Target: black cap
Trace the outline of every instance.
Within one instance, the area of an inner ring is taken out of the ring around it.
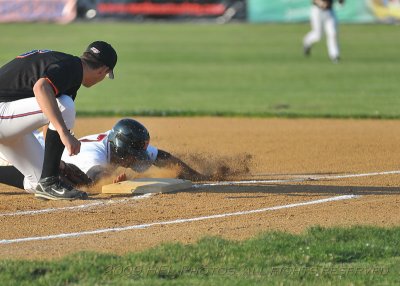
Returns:
[[[92,43],[87,47],[86,52],[90,53],[92,55],[98,60],[111,69],[110,73],[108,75],[110,79],[114,79],[114,75],[113,70],[117,62],[117,54],[113,47],[109,44],[103,41],[96,41]]]

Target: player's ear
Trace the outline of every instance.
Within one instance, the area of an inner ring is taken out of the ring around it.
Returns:
[[[103,74],[101,75],[106,74],[109,72],[109,68],[106,66],[101,66],[98,70],[98,74]]]

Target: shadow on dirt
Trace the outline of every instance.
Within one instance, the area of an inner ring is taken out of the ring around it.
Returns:
[[[321,195],[321,196],[328,195],[391,195],[400,195],[400,187],[382,187],[360,186],[337,186],[315,185],[293,185],[284,184],[280,185],[236,186],[207,186],[190,189],[182,192],[199,193],[233,193],[237,194],[241,193],[252,194],[258,193],[277,194],[282,194],[290,196],[301,196],[308,195],[312,196]]]

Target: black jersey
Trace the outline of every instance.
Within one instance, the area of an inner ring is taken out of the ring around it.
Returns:
[[[320,2],[324,2],[326,6],[325,5],[324,9],[331,9],[333,4],[333,0],[313,0],[313,2],[312,0],[313,4],[317,6],[322,8],[319,3]]]
[[[7,102],[25,98],[34,97],[33,87],[40,78],[44,78],[50,83],[54,90],[57,97],[63,94],[70,95],[74,100],[82,82],[83,74],[83,70],[81,61],[79,57],[74,56],[64,53],[46,50],[33,50],[17,57],[0,68],[0,102]]]

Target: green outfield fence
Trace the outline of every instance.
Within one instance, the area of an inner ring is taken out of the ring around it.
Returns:
[[[358,0],[356,1],[345,1],[345,5],[339,5],[337,0],[334,7],[339,20],[343,22],[359,23],[380,22],[378,21],[389,22],[400,21],[400,0]],[[248,18],[249,22],[299,22],[308,20],[311,0],[298,0],[294,1],[280,0],[269,1],[263,0],[248,0],[247,4]]]

